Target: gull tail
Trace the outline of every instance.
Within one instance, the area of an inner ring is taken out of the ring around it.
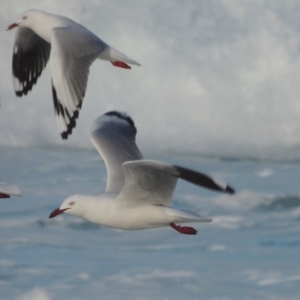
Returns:
[[[177,210],[169,208],[166,213],[174,220],[169,225],[175,230],[182,234],[191,235],[195,235],[197,234],[197,230],[196,230],[192,227],[177,225],[178,223],[197,222],[201,222],[205,223],[212,222],[212,219],[206,219],[202,218],[197,214],[193,212],[182,210]]]
[[[184,210],[177,210],[172,208],[166,207],[166,212],[169,216],[174,218],[174,223],[196,222],[200,222],[207,223],[212,222],[212,219],[209,219],[203,218],[196,213],[190,211]]]
[[[128,57],[124,54],[120,52],[112,47],[108,46],[106,50],[100,54],[98,58],[103,60],[107,60],[111,62],[114,66],[123,68],[127,69],[131,69],[132,68],[128,65],[132,65],[141,66],[138,62]]]

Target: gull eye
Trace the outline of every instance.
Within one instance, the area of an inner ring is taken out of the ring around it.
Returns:
[[[25,16],[21,19],[26,20],[27,18],[27,16]]]
[[[72,201],[68,204],[71,206],[73,206],[75,203],[75,201]]]

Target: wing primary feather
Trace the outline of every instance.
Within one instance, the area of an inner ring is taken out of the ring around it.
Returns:
[[[52,84],[53,104],[54,102],[55,115],[56,113],[57,117],[62,116],[65,127],[66,125],[66,130],[59,128],[62,130],[61,135],[62,139],[67,139],[68,137],[72,132],[73,128],[77,127],[76,126],[76,121],[79,115],[79,110],[81,109],[82,101],[78,104],[76,109],[73,113],[72,117],[71,117],[69,112],[62,105],[57,97],[56,89],[55,89],[53,84]],[[60,125],[59,123],[59,127],[63,127]]]
[[[174,166],[177,170],[179,173],[179,175],[175,175],[182,179],[192,183],[212,190],[224,192],[231,194],[235,194],[235,190],[230,186],[226,184],[223,184],[214,180],[208,176],[202,173],[197,172],[189,169],[178,166]]]
[[[36,34],[31,30],[27,28],[18,28],[14,47],[12,63],[12,69],[13,73],[14,81],[15,92],[18,97],[22,97],[23,95],[27,95],[29,91],[33,88],[46,65],[49,58],[51,45],[45,41]]]

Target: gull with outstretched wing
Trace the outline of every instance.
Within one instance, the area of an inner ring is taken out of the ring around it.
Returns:
[[[103,226],[127,230],[145,229],[170,226],[179,232],[185,234],[196,234],[196,230],[191,227],[177,225],[178,223],[195,222],[209,222],[213,220],[202,218],[194,212],[176,209],[171,207],[172,198],[178,179],[182,179],[202,187],[217,191],[233,194],[234,190],[229,185],[219,182],[204,174],[179,166],[156,161],[143,159],[142,155],[137,146],[135,140],[137,130],[132,119],[124,113],[113,111],[97,118],[92,126],[90,136],[93,143],[104,160],[107,170],[107,182],[105,194],[98,196],[74,195],[66,199],[59,208],[52,211],[49,218],[65,213],[85,218],[90,221]]]

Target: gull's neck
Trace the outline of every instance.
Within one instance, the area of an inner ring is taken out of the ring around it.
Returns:
[[[80,216],[86,219],[91,222],[102,225],[106,225],[106,224],[110,218],[112,211],[114,211],[117,203],[115,201],[116,195],[112,194],[105,194],[98,196],[94,196],[80,195],[81,201],[82,201],[83,209],[84,213]]]

